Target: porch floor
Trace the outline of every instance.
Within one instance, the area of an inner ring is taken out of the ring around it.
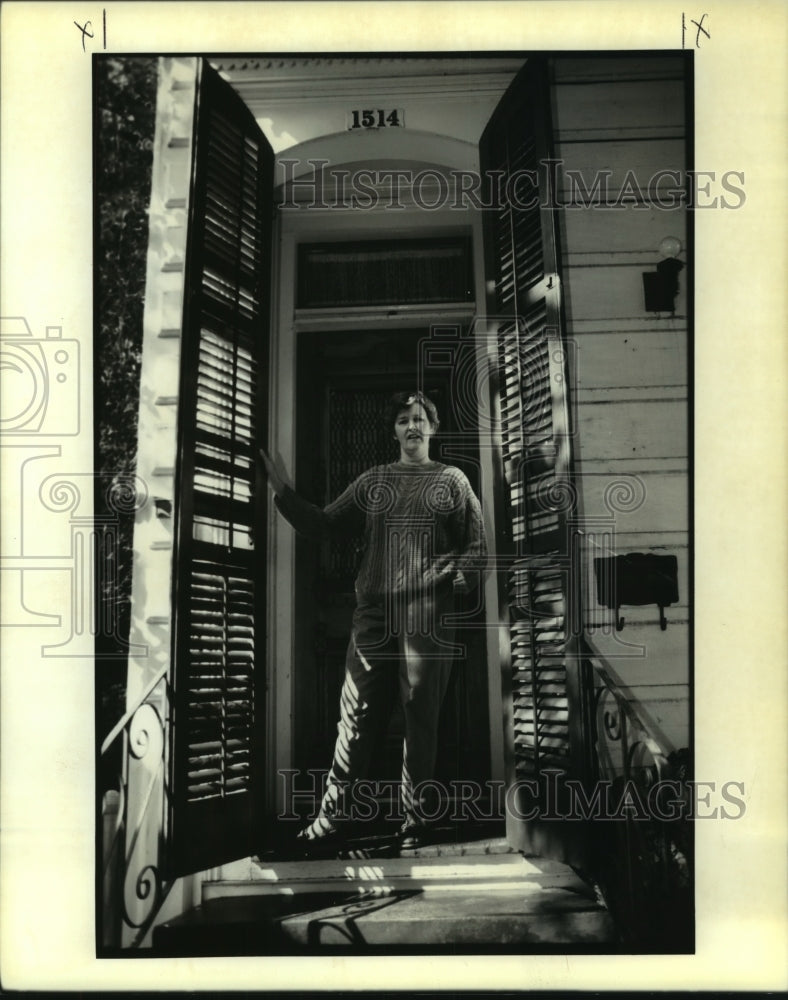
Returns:
[[[407,852],[395,852],[391,836],[358,838],[336,857],[317,860],[287,860],[272,853],[224,867],[222,880],[204,883],[201,906],[155,929],[154,951],[163,955],[208,955],[299,954],[358,951],[366,953],[475,953],[616,952],[620,946],[612,919],[594,888],[568,866],[546,859],[525,857],[513,851],[502,837],[490,836],[489,824],[484,835],[465,826],[463,840],[448,839]]]

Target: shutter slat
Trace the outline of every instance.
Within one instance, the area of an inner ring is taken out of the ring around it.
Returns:
[[[563,542],[564,511],[549,502],[558,481],[555,461],[545,471],[541,449],[558,456],[554,445],[554,409],[559,392],[552,377],[547,326],[557,327],[560,319],[544,297],[524,306],[547,272],[557,270],[553,244],[547,245],[544,234],[549,227],[541,190],[523,174],[515,185],[520,204],[527,204],[535,193],[534,207],[520,208],[515,202],[485,216],[485,239],[493,287],[491,313],[512,315],[511,323],[499,325],[498,346],[503,507],[516,554],[529,555],[505,572],[504,588],[509,604],[509,639],[515,767],[517,774],[532,774],[550,763],[567,769],[570,750],[570,709],[567,688],[567,579],[549,560],[562,561],[554,542]],[[482,141],[483,170],[500,170],[509,178],[519,171],[532,171],[538,177],[545,154],[536,135],[546,111],[533,98],[542,69],[526,67],[490,121]],[[536,472],[530,463],[531,455],[539,460]]]
[[[264,670],[260,630],[264,556],[250,534],[251,525],[264,522],[263,497],[255,495],[255,453],[266,408],[260,398],[260,368],[266,361],[267,282],[273,154],[252,116],[233,90],[203,61],[197,115],[186,285],[193,290],[185,311],[182,358],[184,391],[180,413],[184,475],[178,500],[178,538],[176,644],[174,679],[175,715],[171,825],[177,866],[185,873],[238,857],[256,844],[261,795],[262,714],[260,672]]]

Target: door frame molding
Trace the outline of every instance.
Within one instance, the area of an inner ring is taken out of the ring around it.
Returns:
[[[310,212],[277,209],[275,214],[269,405],[270,447],[279,452],[289,474],[295,471],[296,367],[298,334],[307,331],[340,329],[382,329],[390,327],[428,326],[438,318],[445,324],[469,325],[485,298],[484,258],[481,213],[473,209],[427,212],[414,206],[396,210]],[[380,238],[381,233],[399,237],[470,235],[472,241],[475,303],[444,309],[438,306],[392,310],[382,307],[342,316],[335,310],[295,310],[295,274],[297,246],[304,241]],[[269,515],[268,609],[269,717],[269,763],[267,811],[283,812],[285,784],[279,773],[294,767],[293,714],[295,601],[295,535],[271,504]],[[486,635],[491,780],[504,782],[504,724],[500,673],[496,668],[500,658],[497,623],[490,623]],[[495,538],[492,449],[479,428],[480,491],[487,535],[492,544]],[[488,610],[499,607],[497,574],[489,573],[485,581],[485,600]],[[486,390],[487,366],[495,360],[479,354],[477,381],[480,400]]]

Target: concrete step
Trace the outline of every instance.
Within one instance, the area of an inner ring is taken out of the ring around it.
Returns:
[[[570,867],[559,862],[515,853],[503,837],[486,836],[471,840],[457,838],[407,852],[400,850],[390,836],[359,838],[337,858],[294,860],[285,853],[243,859],[221,867],[216,880],[203,882],[201,906],[155,929],[153,946],[163,955],[306,954],[353,950],[380,953],[450,953],[459,948],[490,952],[592,951],[605,954],[618,949],[618,936],[610,916],[596,890]]]
[[[584,895],[561,889],[540,887],[538,891],[526,892],[502,888],[444,893],[417,893],[393,892],[389,895],[362,897],[353,902],[294,917],[287,921],[288,932],[298,944],[328,947],[347,947],[363,943],[364,947],[420,946],[478,946],[491,947],[567,943],[584,944],[609,940],[612,929],[608,914]]]
[[[489,853],[490,845],[476,847],[485,853],[468,855],[458,852],[429,857],[413,856],[287,861],[248,859],[223,867],[221,879],[203,883],[202,905],[155,930],[154,945],[163,954],[269,954],[318,953],[327,950],[351,950],[392,953],[449,952],[461,947],[494,952],[559,950],[609,952],[616,949],[618,939],[612,919],[593,888],[565,864],[511,853]]]
[[[317,954],[326,951],[385,953],[447,953],[461,949],[476,952],[509,952],[590,951],[606,953],[616,950],[617,936],[609,913],[586,893],[555,886],[536,885],[516,888],[493,887],[439,891],[375,888],[360,892],[310,892],[212,897],[192,911],[156,929],[153,948],[161,955]]]

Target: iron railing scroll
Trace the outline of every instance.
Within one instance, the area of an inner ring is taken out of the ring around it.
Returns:
[[[624,945],[638,951],[684,953],[694,950],[693,841],[692,829],[691,762],[689,750],[668,751],[626,692],[616,683],[604,658],[583,638],[580,651],[588,668],[592,702],[591,745],[592,781],[601,794],[606,810],[590,825],[595,878],[620,931]]]
[[[174,881],[164,879],[159,868],[161,827],[159,822],[149,822],[150,808],[161,808],[165,771],[163,720],[159,706],[163,699],[158,698],[169,667],[165,664],[151,679],[137,699],[105,738],[100,751],[102,758],[122,739],[117,791],[105,792],[102,803],[101,944],[105,950],[134,949],[141,945],[166,899]],[[130,803],[134,803],[134,813],[130,815]]]

